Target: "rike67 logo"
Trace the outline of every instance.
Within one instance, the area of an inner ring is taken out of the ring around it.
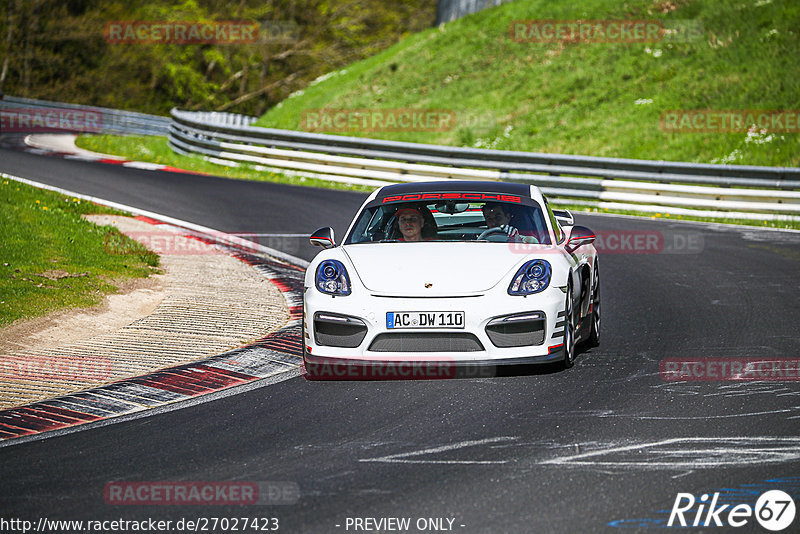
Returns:
[[[753,508],[748,504],[717,504],[721,493],[717,492],[710,496],[704,493],[698,501],[691,493],[678,493],[674,502],[670,515],[667,526],[694,527],[721,527],[725,526],[739,528],[752,523],[753,518],[764,528],[770,531],[782,531],[793,523],[796,511],[795,503],[790,495],[780,490],[770,490],[760,495]],[[693,510],[696,504],[699,504],[696,511]]]

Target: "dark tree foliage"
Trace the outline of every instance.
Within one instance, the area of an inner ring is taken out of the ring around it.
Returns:
[[[146,3],[106,0],[0,0],[0,88],[5,94],[165,114],[173,107],[229,111],[257,115],[319,76],[384,49],[407,34],[431,26],[435,13],[435,2],[423,0],[172,0],[154,0]],[[247,19],[259,23],[259,42],[248,44],[122,44],[109,42],[103,33],[109,22],[142,21],[203,22]]]

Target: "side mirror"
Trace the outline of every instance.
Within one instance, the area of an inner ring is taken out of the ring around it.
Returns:
[[[325,249],[332,248],[336,246],[334,238],[334,230],[330,227],[325,227],[319,229],[310,235],[310,243],[313,245],[319,246]]]
[[[574,218],[570,211],[565,209],[561,210],[553,209],[553,214],[559,223],[563,226],[574,226]]]
[[[595,240],[596,236],[594,232],[588,228],[581,226],[574,226],[565,245],[566,250],[571,253],[579,247],[593,243]]]

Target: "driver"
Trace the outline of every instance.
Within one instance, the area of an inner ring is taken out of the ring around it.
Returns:
[[[398,226],[402,236],[399,241],[420,241],[427,240],[422,237],[422,229],[425,225],[425,221],[421,212],[415,208],[408,207],[399,209],[395,215],[398,222]]]
[[[509,237],[514,238],[518,237],[519,233],[518,229],[511,224],[511,216],[502,204],[494,202],[487,202],[482,208],[483,214],[489,229],[498,228],[507,234]]]

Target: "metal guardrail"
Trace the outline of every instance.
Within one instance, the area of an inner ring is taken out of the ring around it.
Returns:
[[[95,107],[10,96],[0,99],[0,112],[9,113],[4,110],[10,110],[18,116],[14,119],[19,121],[19,113],[25,110],[31,133],[50,132],[99,133],[167,136],[169,131],[170,117],[133,112],[100,107]],[[71,122],[70,111],[94,114],[90,124],[78,124],[85,121]],[[29,116],[35,111],[41,112],[41,116]]]
[[[384,183],[452,179],[513,181],[537,185],[547,195],[570,203],[612,208],[757,219],[800,218],[800,168],[702,164],[494,150],[412,143],[254,127],[255,117],[223,112],[190,112],[172,109],[171,118],[133,112],[7,96],[0,103],[0,111],[15,110],[41,111],[43,115],[69,116],[70,110],[100,116],[98,132],[143,135],[167,135],[173,151],[185,154],[200,154],[210,161],[226,165],[249,164],[261,169],[328,180],[377,185]]]
[[[254,127],[252,117],[243,117],[238,124],[229,117],[218,121],[204,114],[173,109],[169,136],[170,145],[176,152],[202,154],[209,160],[228,165],[250,164],[260,168],[314,177],[359,183],[375,183],[440,179],[484,179],[523,182],[539,186],[547,195],[586,204],[628,209],[681,213],[690,210],[707,210],[722,217],[775,218],[800,215],[800,168],[704,164],[506,151],[422,144]]]

